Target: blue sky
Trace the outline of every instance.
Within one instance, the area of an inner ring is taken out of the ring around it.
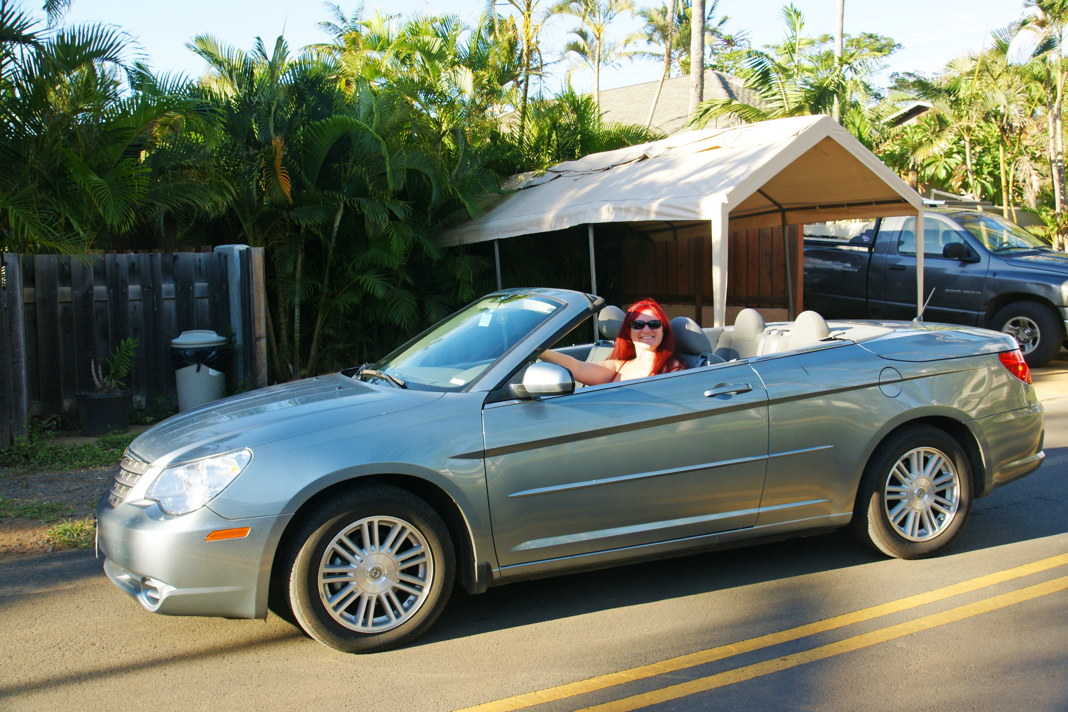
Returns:
[[[74,0],[67,22],[103,22],[121,27],[138,40],[154,69],[200,76],[205,65],[184,46],[194,35],[213,34],[224,43],[248,50],[258,35],[270,46],[278,35],[283,33],[294,51],[307,44],[327,41],[317,24],[332,17],[328,4],[307,0],[141,0]],[[891,58],[885,77],[892,71],[915,71],[930,75],[941,70],[947,61],[969,51],[977,52],[989,44],[990,31],[1023,16],[1023,0],[845,0],[845,30],[849,35],[867,31],[888,35],[905,47]],[[784,2],[764,0],[720,0],[719,13],[729,17],[727,31],[747,30],[755,47],[780,41],[785,31],[780,12]],[[402,15],[451,13],[473,23],[486,4],[481,0],[365,0],[365,13],[374,9]],[[807,34],[833,34],[837,0],[793,0],[805,17]],[[602,89],[653,80],[660,74],[654,62],[633,62],[602,75]],[[562,15],[549,21],[545,37],[552,53],[559,53],[575,20]],[[577,89],[589,89],[589,73],[579,72],[572,77]],[[361,4],[357,2],[339,2],[343,10],[351,16]],[[620,35],[637,29],[637,24],[620,26]],[[652,0],[634,0],[637,6],[652,6]],[[550,91],[557,89],[563,80],[548,83]],[[540,0],[546,7],[552,0]]]

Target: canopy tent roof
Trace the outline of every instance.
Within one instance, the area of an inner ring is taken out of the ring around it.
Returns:
[[[734,128],[686,132],[667,139],[596,154],[552,166],[543,175],[527,177],[491,211],[441,234],[442,245],[468,244],[595,223],[656,221],[677,222],[718,219],[727,213],[731,230],[773,226],[791,224],[857,217],[872,217],[912,213],[922,208],[921,197],[835,121],[827,116],[805,116],[763,122]]]
[[[627,222],[639,229],[665,223],[710,222],[717,274],[716,317],[725,309],[726,235],[728,231],[850,218],[861,218],[922,213],[922,198],[834,120],[826,116],[804,116],[735,127],[686,132],[662,140],[597,154],[555,165],[541,175],[520,177],[516,189],[489,212],[440,234],[440,245],[470,244],[590,224]]]

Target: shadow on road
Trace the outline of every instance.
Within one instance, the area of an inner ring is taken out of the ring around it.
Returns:
[[[816,536],[683,557],[503,586],[477,596],[456,595],[435,628],[421,642],[426,643],[587,614],[598,611],[760,584],[882,561],[886,558],[862,546],[847,530]],[[1047,449],[1047,462],[1035,474],[1000,489],[973,504],[971,518],[946,555],[956,555],[1068,533],[1068,517],[1064,517],[1063,502],[1068,500],[1068,480],[1062,475],[1068,465],[1068,448]]]

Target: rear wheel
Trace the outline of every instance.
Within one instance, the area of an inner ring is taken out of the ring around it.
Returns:
[[[866,467],[859,490],[853,521],[854,531],[862,540],[884,554],[898,558],[913,559],[932,555],[946,547],[961,530],[969,512],[972,497],[969,463],[959,443],[945,431],[929,426],[912,426],[892,434],[879,446]]]
[[[322,505],[295,534],[289,559],[289,598],[295,620],[311,637],[328,646],[344,652],[373,652],[404,644],[425,632],[440,615],[451,591],[456,561],[447,527],[429,505],[405,491],[389,487],[358,488]]]
[[[1059,350],[1065,337],[1063,326],[1054,313],[1048,308],[1040,304],[1024,301],[1010,304],[999,310],[991,321],[991,328],[1013,335],[1019,345],[1029,366],[1042,366],[1052,360]]]

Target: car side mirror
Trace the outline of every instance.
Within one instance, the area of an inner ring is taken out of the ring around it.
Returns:
[[[520,382],[511,384],[510,389],[516,397],[525,399],[570,394],[575,391],[575,382],[572,375],[567,369],[557,365],[545,362],[535,362],[526,367],[522,375]]]
[[[972,263],[980,261],[978,257],[971,252],[967,245],[962,242],[952,242],[943,246],[942,255],[944,258],[960,260],[959,261]]]

